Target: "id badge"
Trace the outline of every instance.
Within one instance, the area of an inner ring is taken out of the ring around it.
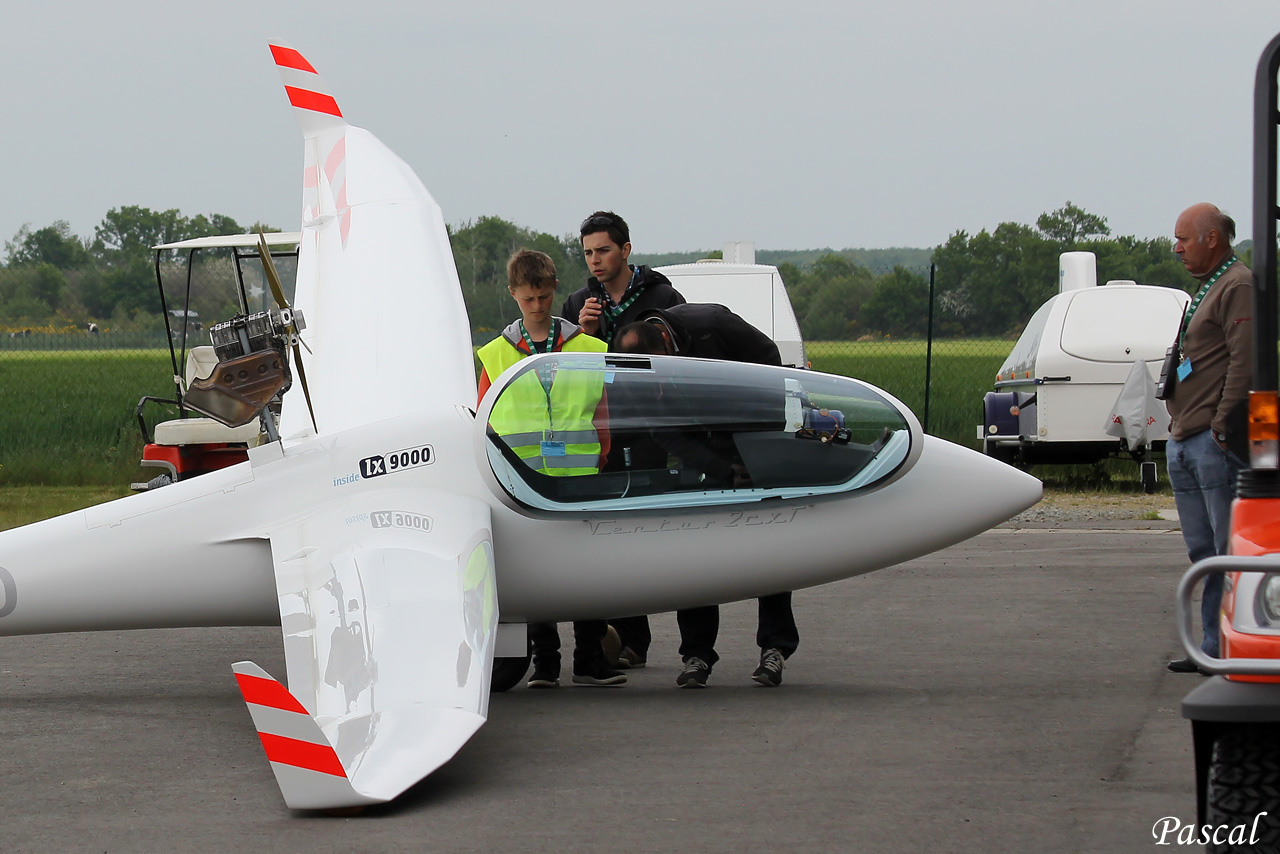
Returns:
[[[1189,358],[1184,358],[1177,368],[1177,376],[1179,381],[1185,381],[1187,377],[1191,375],[1193,369]]]
[[[541,455],[544,457],[562,457],[566,456],[566,446],[564,442],[554,441],[541,441]]]

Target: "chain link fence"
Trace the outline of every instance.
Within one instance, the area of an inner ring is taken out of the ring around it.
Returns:
[[[1017,336],[978,338],[955,335],[964,314],[955,301],[938,297],[932,286],[936,276],[933,267],[869,268],[874,284],[862,291],[860,305],[846,307],[842,324],[832,324],[828,306],[796,304],[802,331],[817,332],[821,325],[846,331],[839,337],[806,336],[806,352],[813,369],[855,377],[877,386],[898,398],[917,415],[927,433],[969,447],[978,448],[977,427],[981,423],[983,394],[992,389],[995,377]]]

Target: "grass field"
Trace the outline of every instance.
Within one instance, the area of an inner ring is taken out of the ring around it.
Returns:
[[[172,397],[173,389],[167,349],[152,350],[0,352],[0,485],[123,485],[155,475],[138,467],[142,443],[134,412],[141,396]],[[925,341],[809,342],[806,350],[815,370],[856,377],[884,389],[908,406],[932,434],[969,447],[977,447],[976,426],[982,419],[982,396],[993,388],[994,376],[1013,343],[998,338],[936,341],[926,414],[926,345]],[[1060,473],[1067,485],[1088,486],[1116,478],[1127,481],[1137,469],[1132,464],[1116,463],[1110,468],[1080,467]],[[150,423],[170,415],[153,406],[148,410]]]
[[[119,350],[115,351],[63,351],[10,353],[0,354],[0,484],[80,485],[95,484],[126,484],[139,478],[142,441],[134,414],[139,399],[146,394],[167,397],[174,395],[167,350]]]
[[[914,412],[930,434],[970,447],[978,447],[975,426],[981,423],[983,394],[992,389],[996,373],[1013,345],[1010,341],[999,339],[936,340],[933,349],[933,368],[929,377],[928,412],[926,406],[927,347],[925,341],[811,342],[806,344],[806,352],[814,369],[858,378],[881,388],[898,398]]]
[[[5,530],[98,504],[129,495],[127,485],[116,486],[76,487],[11,486],[0,490],[0,530]]]

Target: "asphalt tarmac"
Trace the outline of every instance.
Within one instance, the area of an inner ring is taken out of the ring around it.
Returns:
[[[315,852],[582,851],[1127,852],[1155,850],[1152,827],[1161,817],[1195,820],[1189,725],[1179,715],[1179,701],[1201,677],[1166,673],[1164,661],[1181,654],[1174,637],[1173,591],[1186,562],[1180,533],[1134,522],[1102,530],[995,530],[934,556],[794,596],[802,641],[777,690],[754,685],[754,602],[723,608],[719,662],[705,691],[678,690],[675,617],[656,616],[650,663],[621,688],[566,687],[541,692],[519,688],[492,698],[489,722],[450,763],[391,805],[342,818],[286,810],[232,677],[230,663],[249,657],[277,675],[284,672],[278,629],[174,630],[0,639],[0,852]]]

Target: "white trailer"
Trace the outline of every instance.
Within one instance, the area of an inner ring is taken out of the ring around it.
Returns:
[[[655,269],[668,277],[689,303],[713,303],[725,306],[771,337],[777,345],[784,365],[805,368],[807,364],[804,347],[798,323],[781,277],[775,266],[755,264],[755,248],[752,242],[727,242],[724,246],[723,259],[707,259],[688,264],[663,266]]]
[[[1180,289],[1116,280],[1097,286],[1095,255],[1090,252],[1070,252],[1060,255],[1059,291],[1035,312],[997,374],[994,391],[984,397],[984,422],[977,430],[986,454],[1024,465],[1039,463],[1090,463],[1122,451],[1148,458],[1151,448],[1162,450],[1169,422],[1161,404],[1152,405],[1158,415],[1147,431],[1149,442],[1146,448],[1129,448],[1107,430],[1109,416],[1136,360],[1144,362],[1153,381],[1157,379],[1166,349],[1173,341],[1190,297]],[[1154,465],[1144,468],[1143,477],[1154,483]]]

